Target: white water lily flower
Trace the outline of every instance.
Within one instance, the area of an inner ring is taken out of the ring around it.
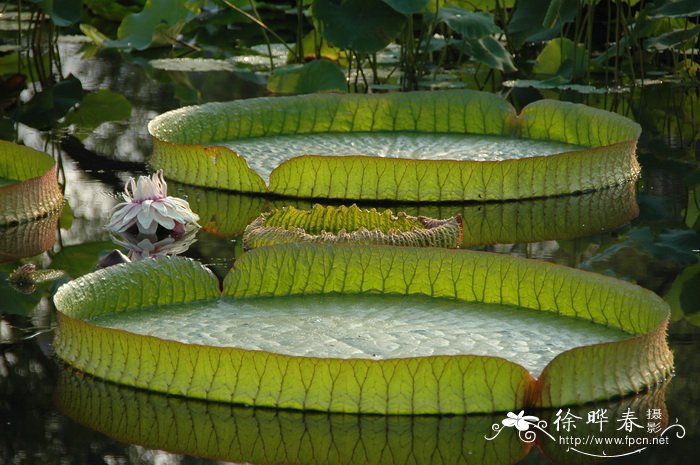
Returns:
[[[140,176],[137,182],[133,177],[127,182],[123,196],[125,202],[120,203],[112,209],[111,218],[106,227],[111,231],[117,233],[125,232],[135,226],[141,234],[155,235],[159,225],[177,235],[183,233],[185,225],[192,224],[199,226],[196,222],[200,219],[190,208],[189,203],[183,199],[167,196],[167,185],[163,178],[162,169],[150,176]]]

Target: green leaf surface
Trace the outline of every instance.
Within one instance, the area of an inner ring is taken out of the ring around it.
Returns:
[[[126,48],[140,50],[144,50],[148,48],[172,44],[183,27],[199,11],[198,2],[189,0],[147,0],[142,11],[128,15],[123,20],[118,29],[118,38],[114,40],[107,40],[103,42],[104,47]]]
[[[103,89],[96,92],[87,94],[83,99],[78,108],[67,115],[63,124],[68,125],[75,124],[77,127],[77,133],[82,140],[89,135],[95,129],[103,123],[111,121],[122,121],[130,118],[132,106],[130,102],[121,94],[108,90]]]
[[[343,92],[347,91],[347,84],[345,75],[342,69],[336,64],[324,59],[318,59],[302,65],[290,65],[283,67],[278,67],[274,69],[267,83],[267,88],[270,92],[278,94],[305,94],[317,92],[332,91],[338,91]]]
[[[64,270],[67,274],[73,278],[79,277],[89,273],[95,269],[102,255],[107,253],[115,248],[114,243],[107,241],[100,241],[98,242],[90,242],[71,246],[63,247],[57,254],[52,257],[51,266],[52,268]]]
[[[549,41],[537,58],[533,70],[534,74],[540,76],[560,76],[570,80],[580,77],[586,72],[588,59],[588,52],[582,45],[578,45],[566,38],[559,38]]]
[[[459,34],[464,38],[474,39],[478,39],[503,32],[495,23],[492,15],[487,13],[467,11],[458,7],[446,6],[439,9],[436,16],[436,21],[444,23],[451,29]]]
[[[431,0],[381,0],[395,10],[405,15],[409,15],[421,12]]]
[[[669,49],[674,49],[685,42],[686,44],[685,48],[691,48],[693,45],[692,39],[696,38],[700,33],[700,25],[692,28],[683,30],[677,30],[665,33],[657,37],[648,38],[644,42],[644,48],[647,50],[652,50],[661,51]]]
[[[18,121],[32,127],[42,130],[49,129],[55,127],[56,123],[68,113],[73,107],[81,102],[83,97],[83,91],[81,82],[76,78],[71,76],[51,86],[47,87],[35,95],[27,104],[22,106],[18,111],[17,116]]]
[[[637,391],[667,378],[672,367],[672,358],[664,337],[669,308],[659,297],[634,285],[583,271],[501,255],[474,252],[371,246],[287,245],[257,249],[242,256],[224,282],[224,296],[240,299],[275,297],[284,306],[285,296],[308,296],[322,294],[382,294],[454,299],[458,301],[514,306],[578,318],[635,334],[620,341],[581,347],[561,354],[547,366],[538,382],[521,366],[499,358],[462,355],[384,359],[295,357],[278,353],[178,342],[96,325],[86,320],[115,313],[217,298],[218,284],[208,271],[183,258],[159,259],[117,266],[85,276],[62,287],[55,297],[61,327],[55,344],[58,355],[81,370],[117,382],[173,394],[245,404],[311,410],[376,413],[455,413],[512,410],[534,405],[549,406],[579,403]]]
[[[0,186],[0,226],[26,222],[49,214],[57,211],[62,207],[63,197],[56,178],[56,165],[53,159],[46,154],[27,147],[6,141],[0,141],[0,178],[4,178],[6,182]]]
[[[56,26],[63,27],[69,26],[79,21],[83,6],[83,0],[32,0],[33,3],[39,3],[42,9],[51,19]]]
[[[350,49],[359,53],[374,53],[386,47],[402,30],[406,22],[406,17],[383,1],[371,0],[314,0],[312,5],[313,17],[320,23],[322,33],[331,45],[343,49]]]
[[[668,0],[662,2],[655,8],[651,10],[649,14],[651,18],[685,18],[700,15],[700,4],[694,0]]]

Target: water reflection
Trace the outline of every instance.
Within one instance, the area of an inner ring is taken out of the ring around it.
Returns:
[[[61,412],[82,424],[118,440],[148,448],[218,460],[258,464],[384,464],[451,464],[470,463],[502,465],[517,463],[536,448],[554,463],[595,463],[601,459],[579,455],[541,435],[535,442],[522,441],[515,428],[506,428],[492,441],[485,438],[493,436],[493,425],[499,425],[506,414],[458,416],[386,416],[310,413],[245,407],[199,401],[147,392],[113,384],[61,367],[59,372],[56,405]],[[669,423],[664,397],[666,384],[650,392],[618,400],[570,408],[571,414],[585,419],[589,411],[604,409],[612,422],[629,410],[643,416],[649,411],[658,412],[661,429]],[[559,436],[554,427],[557,414],[556,410],[527,411],[546,421],[548,430]],[[614,454],[631,450],[628,445],[614,447],[588,447],[587,452]],[[583,438],[599,425],[580,422],[576,435]],[[605,433],[612,437],[625,437],[626,431],[616,432],[612,426]],[[635,437],[647,436],[645,431],[635,433]]]

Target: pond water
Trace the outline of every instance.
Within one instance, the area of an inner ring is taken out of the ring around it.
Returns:
[[[43,223],[41,227],[3,229],[0,233],[8,261],[0,266],[0,464],[209,464],[225,462],[276,463],[518,463],[571,463],[563,447],[525,450],[517,440],[484,440],[505,415],[436,418],[395,418],[305,414],[214,405],[118,387],[65,369],[51,353],[55,315],[50,299],[57,283],[42,286],[32,295],[19,294],[3,279],[22,262],[31,261],[42,267],[65,269],[72,279],[92,270],[101,254],[113,247],[103,227],[126,179],[146,172],[151,145],[145,126],[156,115],[185,104],[259,96],[265,93],[259,83],[223,72],[189,73],[151,69],[143,58],[107,53],[81,61],[78,43],[61,43],[63,74],[77,77],[86,91],[110,89],[126,97],[133,107],[128,121],[103,124],[81,140],[73,127],[51,135],[24,125],[19,128],[18,139],[57,158],[67,203],[62,216]],[[507,96],[518,108],[543,96],[581,102],[619,112],[640,122],[644,130],[638,151],[644,172],[637,186],[638,216],[625,224],[602,226],[591,232],[584,218],[566,227],[583,233],[520,243],[500,243],[476,248],[555,262],[631,280],[669,299],[674,313],[668,336],[676,359],[675,376],[658,391],[610,402],[572,408],[573,413],[584,419],[595,408],[607,409],[613,430],[616,418],[629,407],[640,418],[658,409],[670,424],[676,420],[685,427],[686,437],[605,463],[687,463],[696,457],[700,434],[700,363],[698,235],[700,192],[699,89],[661,85],[620,93],[590,96],[568,91],[513,89]],[[198,259],[223,277],[239,253],[240,228],[228,222],[254,217],[267,200],[222,197],[217,192],[199,192],[201,205],[213,209],[187,256]],[[520,212],[540,230],[557,231],[562,225],[547,222],[549,209],[543,208]],[[437,209],[443,217],[476,206],[446,205]],[[187,195],[191,188],[173,184],[171,194]],[[551,422],[555,411],[529,412]],[[518,218],[518,201],[503,207],[516,210],[510,218]],[[14,258],[21,247],[27,247],[26,258]],[[500,228],[517,228],[523,218]],[[228,203],[216,206],[221,197]]]

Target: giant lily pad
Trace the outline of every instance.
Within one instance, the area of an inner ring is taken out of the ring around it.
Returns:
[[[182,258],[160,259],[112,267],[85,276],[62,287],[55,296],[60,328],[55,343],[56,353],[74,367],[110,381],[195,398],[253,405],[307,410],[395,414],[461,413],[512,410],[525,407],[570,405],[637,392],[670,376],[673,357],[666,344],[667,304],[656,295],[632,284],[574,269],[502,255],[442,249],[310,244],[288,244],[257,249],[242,256],[225,280],[222,295],[212,274],[199,265]],[[587,326],[565,334],[562,343],[592,337],[600,342],[566,350],[547,362],[537,380],[533,377],[544,364],[527,369],[520,363],[533,354],[543,359],[545,348],[529,351],[529,346],[558,331],[537,323],[547,317],[571,324],[577,322]],[[373,328],[396,316],[402,319],[386,343]],[[510,326],[504,334],[468,332],[475,320],[487,327]],[[466,338],[485,341],[471,353],[450,342]],[[304,352],[311,337],[331,351]],[[400,342],[407,337],[422,346],[407,354]],[[503,347],[482,354],[491,339]],[[333,304],[345,305],[333,315]],[[309,332],[317,320],[319,333]],[[363,316],[371,316],[372,324],[363,323]]]
[[[577,104],[544,100],[529,105],[518,115],[509,103],[493,94],[461,90],[394,94],[347,95],[319,94],[290,97],[262,98],[182,108],[157,117],[148,126],[154,141],[153,166],[164,170],[167,177],[185,183],[245,192],[270,193],[295,197],[335,199],[429,201],[499,200],[539,197],[589,191],[626,182],[639,174],[635,151],[641,127],[625,117]],[[376,152],[389,144],[390,150]]]
[[[56,165],[53,159],[46,154],[27,147],[4,141],[0,141],[0,225],[23,223],[55,212],[62,206],[63,198],[60,188],[57,182]]]

